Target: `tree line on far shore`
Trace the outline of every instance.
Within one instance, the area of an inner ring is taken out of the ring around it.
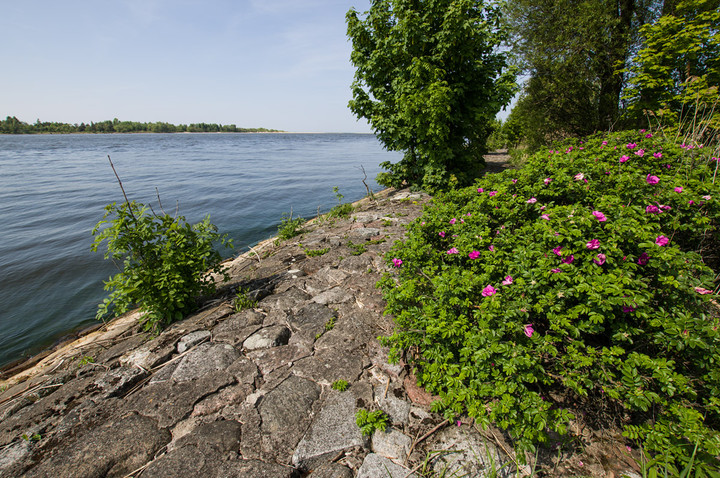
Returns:
[[[5,120],[0,120],[0,134],[27,134],[50,133],[58,134],[75,133],[150,133],[213,132],[245,133],[250,132],[279,132],[279,130],[260,128],[239,128],[234,124],[226,125],[211,123],[196,123],[187,125],[183,124],[177,125],[164,122],[156,122],[148,123],[129,121],[121,121],[116,118],[107,121],[74,124],[55,122],[42,122],[38,119],[35,123],[31,124],[18,120],[15,116],[7,116]]]

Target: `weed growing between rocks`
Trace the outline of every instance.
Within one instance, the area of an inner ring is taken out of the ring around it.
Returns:
[[[622,427],[629,446],[642,445],[656,467],[672,471],[693,467],[693,471],[714,473],[720,451],[720,324],[713,302],[716,272],[720,267],[720,189],[715,183],[719,154],[717,148],[675,143],[642,130],[595,137],[531,156],[524,168],[485,177],[474,186],[437,196],[421,218],[411,224],[406,241],[393,247],[386,260],[396,267],[380,281],[388,305],[386,312],[395,315],[398,330],[384,340],[395,360],[403,355],[416,366],[419,383],[441,398],[433,406],[450,418],[466,413],[483,425],[494,423],[508,431],[519,451],[530,450],[568,433],[568,423],[580,414],[597,423],[610,421]]]
[[[301,217],[293,218],[292,210],[289,214],[284,214],[278,227],[278,240],[286,240],[296,236],[302,233],[302,226],[306,221]]]
[[[246,309],[250,309],[254,307],[258,303],[251,299],[246,291],[241,288],[237,290],[236,296],[233,300],[233,307],[237,313]]]
[[[370,436],[376,431],[385,431],[388,423],[388,416],[382,410],[378,410],[371,412],[365,409],[359,409],[356,413],[356,424],[360,428],[363,435]]]
[[[350,203],[342,203],[342,199],[345,197],[339,191],[338,186],[333,187],[333,191],[338,201],[338,205],[334,206],[328,213],[328,217],[341,218],[348,218],[350,214],[354,211],[354,206]]]

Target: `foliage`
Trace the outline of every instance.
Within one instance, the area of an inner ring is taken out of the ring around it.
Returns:
[[[653,24],[644,26],[641,30],[644,40],[644,47],[640,50],[634,63],[626,72],[630,74],[629,85],[625,93],[625,99],[630,103],[628,114],[643,121],[647,110],[664,115],[666,123],[669,116],[678,116],[692,117],[697,114],[712,116],[713,130],[720,130],[720,111],[717,107],[720,75],[720,3],[716,0],[682,0],[677,3],[674,10],[662,16]]]
[[[352,250],[351,255],[356,256],[360,255],[368,251],[365,244],[356,244],[351,241],[348,241],[346,245],[348,245],[346,246]]]
[[[620,98],[623,85],[623,76],[619,70],[627,65],[637,44],[639,26],[651,18],[661,2],[633,0],[614,1],[604,0],[587,0],[581,4],[568,0],[515,0],[507,3],[507,18],[512,37],[512,50],[515,55],[515,62],[529,77],[524,86],[523,93],[516,106],[530,147],[535,149],[550,141],[611,129],[619,117]]]
[[[305,249],[304,251],[307,257],[314,257],[321,256],[329,252],[330,248],[328,247],[329,248],[324,248],[312,250],[310,249]]]
[[[339,191],[338,187],[334,185],[333,191],[338,201],[338,205],[335,206],[329,211],[328,216],[332,217],[341,218],[348,218],[353,211],[355,207],[350,203],[342,203],[342,199],[345,197]]]
[[[243,310],[253,308],[258,303],[251,299],[246,291],[240,288],[237,292],[235,297],[233,301],[233,307],[237,313]]]
[[[499,25],[500,11],[495,3],[475,0],[432,0],[421,2],[409,2],[402,0],[376,0],[362,18],[352,8],[347,14],[348,34],[353,46],[351,61],[356,70],[349,107],[358,118],[366,118],[380,140],[389,151],[405,151],[404,159],[394,164],[385,161],[381,166],[389,171],[378,176],[378,182],[385,186],[397,187],[404,183],[430,190],[447,188],[451,183],[468,184],[480,173],[491,124],[500,108],[509,103],[515,87],[514,74],[506,69],[505,54],[496,50],[505,37]]]
[[[275,132],[279,130],[271,130],[264,128],[239,128],[233,124],[229,125],[201,123],[186,125],[176,125],[163,122],[147,123],[117,120],[117,118],[96,123],[92,122],[88,123],[73,124],[54,122],[42,122],[38,119],[33,125],[21,121],[14,117],[7,116],[5,120],[0,120],[0,134],[70,133],[165,133],[188,132]]]
[[[610,416],[623,423],[627,440],[640,441],[657,462],[683,468],[690,456],[707,469],[720,450],[720,340],[718,315],[711,302],[715,273],[720,267],[720,188],[715,183],[719,150],[675,143],[650,133],[623,132],[605,138],[599,136],[533,155],[524,168],[487,176],[474,186],[437,196],[421,218],[410,225],[406,242],[396,244],[386,258],[397,266],[379,282],[387,302],[387,313],[396,315],[397,331],[382,341],[391,347],[391,358],[398,359],[403,354],[415,365],[420,384],[441,397],[433,408],[450,418],[465,413],[482,424],[495,423],[510,433],[521,451],[547,441],[550,434],[566,434],[569,421],[581,410],[589,420]]]
[[[383,431],[387,428],[388,416],[381,410],[369,412],[365,409],[359,409],[356,413],[356,424],[360,428],[363,435],[370,436],[377,430]]]
[[[340,379],[335,381],[331,384],[331,388],[338,391],[342,392],[347,390],[349,383],[342,379]]]
[[[104,242],[108,242],[104,257],[123,264],[121,271],[105,282],[105,290],[111,290],[110,296],[99,306],[97,318],[101,319],[111,312],[115,315],[121,315],[137,304],[144,313],[143,319],[145,330],[157,330],[182,317],[194,308],[198,297],[216,291],[212,274],[224,273],[220,263],[221,255],[213,246],[217,243],[227,247],[231,244],[225,235],[220,235],[207,216],[200,223],[189,225],[183,216],[173,217],[167,214],[157,215],[140,203],[127,201],[119,205],[112,203],[106,207],[104,217],[91,232],[95,238],[91,247],[94,252]]]
[[[80,359],[78,363],[78,366],[83,366],[89,364],[93,364],[95,361],[94,357],[85,355],[80,358]]]
[[[280,224],[278,227],[278,238],[281,240],[286,240],[296,236],[303,232],[302,225],[306,222],[302,217],[298,217],[293,219],[292,212],[289,215],[284,213]]]

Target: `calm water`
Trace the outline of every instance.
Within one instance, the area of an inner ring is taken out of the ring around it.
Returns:
[[[386,152],[372,135],[348,134],[174,134],[114,135],[0,135],[0,344],[0,366],[37,351],[71,330],[94,323],[96,306],[106,296],[102,281],[118,271],[98,253],[91,253],[91,229],[102,217],[105,204],[124,201],[106,156],[110,154],[130,199],[156,205],[156,186],[166,211],[172,214],[178,201],[181,215],[195,223],[208,214],[219,230],[233,238],[235,250],[224,253],[229,256],[248,251],[247,246],[274,235],[283,213],[291,211],[308,219],[338,203],[331,188],[338,185],[347,203],[365,196],[361,164],[367,173],[369,185],[376,191],[380,189],[373,180],[383,160],[398,161],[398,154]]]

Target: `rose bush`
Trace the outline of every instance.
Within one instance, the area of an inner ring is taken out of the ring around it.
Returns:
[[[629,441],[639,441],[663,466],[681,466],[692,457],[709,466],[720,452],[720,325],[712,302],[715,273],[719,268],[720,189],[715,183],[718,153],[706,148],[677,144],[645,132],[624,132],[605,137],[597,136],[534,155],[521,170],[510,170],[481,179],[475,186],[436,196],[421,218],[410,225],[406,241],[396,244],[387,257],[402,264],[381,280],[389,314],[394,314],[398,327],[392,336],[383,338],[395,360],[404,354],[415,367],[420,384],[441,397],[433,406],[450,418],[464,413],[484,424],[494,423],[510,433],[519,449],[529,449],[567,431],[567,424],[581,412],[589,419],[614,417]]]

